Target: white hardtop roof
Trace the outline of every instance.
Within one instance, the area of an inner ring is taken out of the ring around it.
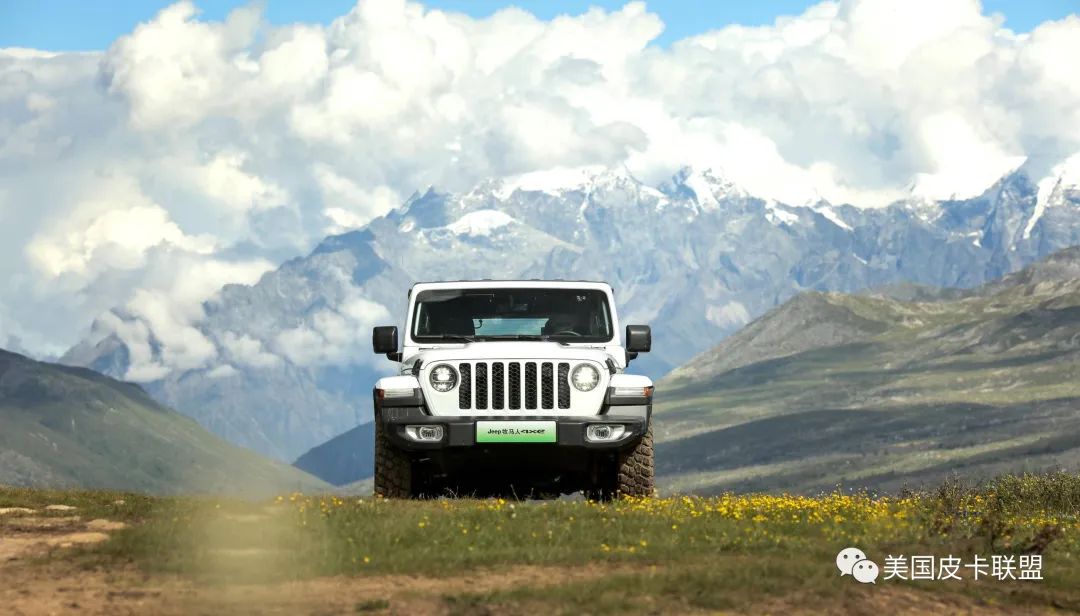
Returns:
[[[604,290],[610,292],[611,288],[607,282],[589,281],[551,280],[534,280],[481,280],[426,282],[415,283],[410,292],[429,290],[469,288],[469,289],[484,288],[563,288]]]

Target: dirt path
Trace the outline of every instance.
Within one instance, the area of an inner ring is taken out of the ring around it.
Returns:
[[[619,572],[617,568],[596,566],[566,568],[517,566],[494,572],[471,572],[467,575],[434,578],[399,575],[360,577],[338,576],[279,584],[199,586],[188,580],[168,575],[149,576],[131,567],[118,570],[84,569],[60,557],[70,548],[107,540],[110,532],[124,528],[124,524],[102,519],[84,521],[73,508],[47,507],[43,510],[12,508],[0,510],[0,604],[5,614],[27,615],[50,614],[336,614],[340,613],[445,614],[454,610],[445,597],[527,586],[557,585]]]
[[[542,602],[501,605],[462,602],[460,596],[523,588],[550,587],[555,594],[559,586],[621,573],[646,573],[648,567],[601,564],[567,567],[515,566],[438,578],[401,575],[337,576],[275,584],[225,585],[198,585],[190,580],[170,575],[148,575],[132,567],[85,570],[62,556],[72,548],[107,540],[109,533],[124,527],[121,523],[101,519],[84,521],[74,510],[0,510],[0,612],[22,616],[53,614],[125,615],[160,614],[165,616],[193,614],[302,614],[317,615],[366,613],[422,615],[435,614],[551,614],[551,606]],[[880,587],[871,592],[852,592],[832,606],[796,594],[764,600],[752,612],[758,614],[928,614],[1024,614],[1032,611],[984,604],[963,595],[938,595],[900,587]],[[641,608],[651,613],[691,614],[684,606],[670,605],[659,599]]]
[[[47,564],[0,567],[4,582],[0,592],[0,603],[8,613],[19,615],[59,614],[154,614],[169,615],[192,614],[306,614],[314,615],[367,613],[424,615],[454,613],[454,604],[445,598],[468,592],[482,592],[526,586],[553,586],[612,573],[611,568],[589,567],[560,568],[519,566],[498,572],[473,572],[468,575],[434,578],[393,575],[364,577],[338,576],[270,585],[195,586],[191,582],[171,576],[146,576],[132,569],[117,571],[82,571],[62,561]],[[522,606],[484,608],[479,613],[522,613]],[[477,613],[473,607],[465,606],[457,610],[462,613]]]

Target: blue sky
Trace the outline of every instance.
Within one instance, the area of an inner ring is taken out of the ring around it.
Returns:
[[[60,51],[104,49],[119,36],[132,30],[137,23],[149,20],[158,10],[172,2],[152,0],[113,0],[98,2],[79,0],[0,0],[0,47],[28,47]],[[665,45],[684,37],[732,23],[755,25],[771,23],[780,15],[797,14],[814,3],[806,0],[777,0],[756,2],[668,0],[648,3],[649,9],[661,16],[667,28],[657,43]],[[577,14],[594,5],[611,9],[621,7],[626,0],[520,0],[513,2],[498,0],[433,0],[424,4],[433,7],[464,12],[474,16],[485,16],[505,6],[517,5],[545,19],[561,14]],[[1080,12],[1080,0],[984,0],[985,11],[1005,14],[1007,26],[1018,31],[1028,31],[1041,22]],[[355,0],[321,0],[310,2],[290,0],[265,0],[267,19],[276,24],[300,21],[325,23],[347,12]],[[243,0],[195,0],[206,18],[221,19],[230,9],[249,3]]]

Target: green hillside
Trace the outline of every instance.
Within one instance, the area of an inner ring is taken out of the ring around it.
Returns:
[[[667,376],[657,387],[658,472],[665,489],[710,492],[729,490],[784,490],[811,492],[837,486],[893,489],[935,481],[952,474],[981,477],[1006,472],[1060,468],[1080,470],[1080,247],[1058,253],[1016,274],[971,291],[920,289],[917,294],[888,289],[876,294],[804,293],[750,324],[740,332]]]
[[[294,490],[318,490],[329,486],[306,473],[221,441],[190,419],[155,402],[139,386],[110,379],[89,370],[34,361],[23,356],[0,350],[0,484],[42,487],[93,487],[165,493],[221,493],[259,495]]]

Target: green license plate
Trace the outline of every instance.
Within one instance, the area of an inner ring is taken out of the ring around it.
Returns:
[[[481,443],[557,443],[557,429],[555,421],[477,421],[476,428],[476,442]]]

